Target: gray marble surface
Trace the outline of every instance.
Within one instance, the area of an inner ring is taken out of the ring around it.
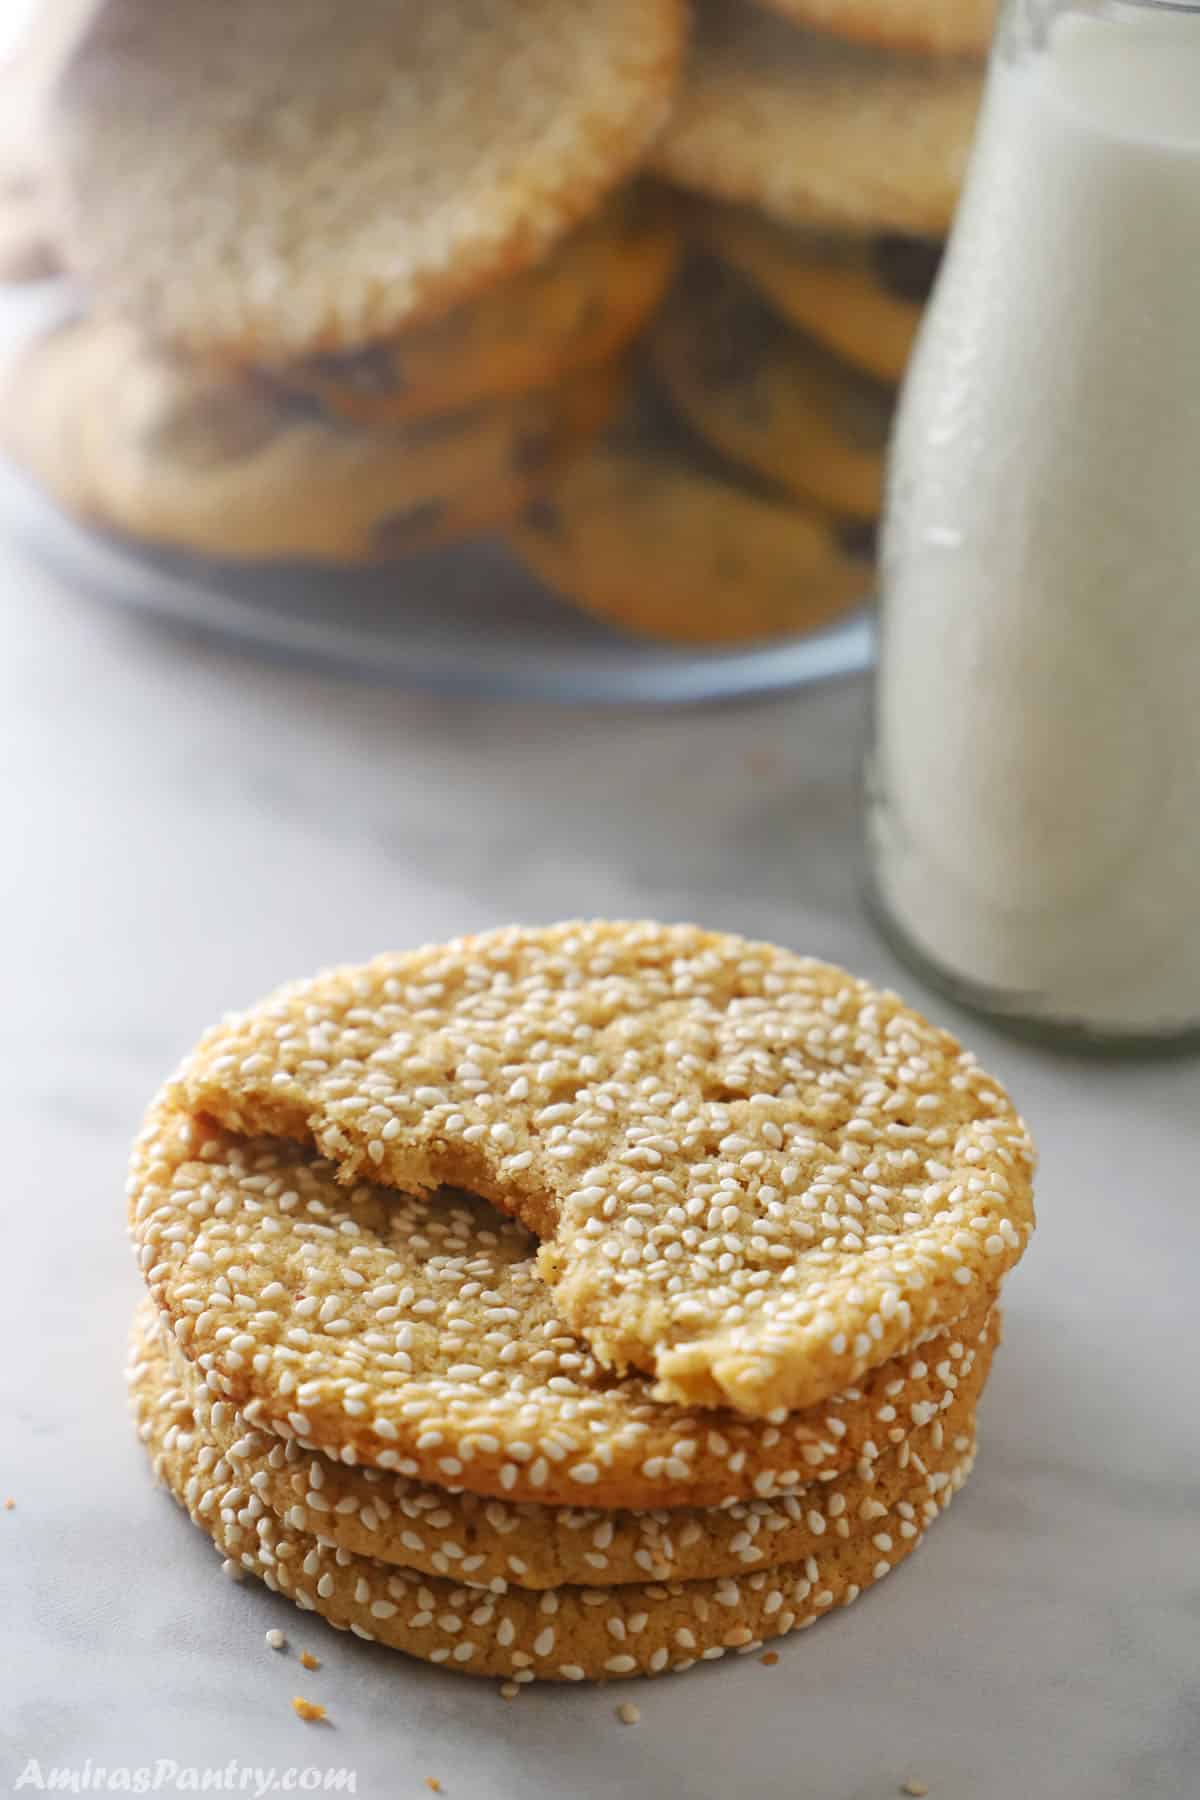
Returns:
[[[1200,1791],[1200,1467],[1195,1348],[1200,1286],[1200,1064],[1094,1065],[1026,1049],[960,1017],[901,971],[865,922],[857,893],[855,808],[864,693],[850,684],[785,702],[658,716],[575,713],[428,702],[273,670],[168,637],[54,589],[0,549],[0,833],[5,955],[1,1020],[6,1292],[0,1355],[0,1515],[0,1792],[61,1767],[215,1766],[349,1768],[370,1800],[425,1794],[432,1775],[452,1800],[754,1795],[755,1800],[882,1800],[913,1776],[938,1800],[1182,1800]],[[780,939],[895,983],[968,1036],[1020,1098],[1041,1144],[1040,1233],[1008,1292],[1008,1337],[985,1401],[977,1474],[917,1558],[854,1608],[784,1646],[777,1667],[736,1660],[633,1689],[526,1691],[519,1700],[341,1637],[262,1590],[221,1580],[208,1545],[150,1482],[126,1418],[120,1366],[136,1280],[122,1225],[125,1146],[153,1085],[213,1015],[315,965],[495,922],[583,913],[677,916]],[[272,1624],[324,1658],[315,1676],[263,1647]],[[304,1727],[289,1710],[296,1691],[328,1703],[331,1727]],[[635,1729],[617,1724],[613,1705],[633,1696],[643,1715]]]

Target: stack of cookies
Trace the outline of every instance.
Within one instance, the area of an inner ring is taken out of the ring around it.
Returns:
[[[384,0],[354,0],[355,26],[332,0],[217,0],[203,7],[91,0],[44,108],[45,184],[63,254],[86,294],[89,308],[33,347],[11,371],[4,415],[9,450],[76,515],[135,538],[203,555],[355,563],[441,545],[509,524],[529,503],[560,458],[601,423],[611,403],[613,361],[667,286],[677,249],[671,221],[637,192],[616,193],[662,126],[685,44],[686,0],[526,0],[498,7],[473,0],[421,10]]]
[[[470,0],[424,10],[353,0],[354,30],[334,0],[214,0],[204,7],[146,5],[144,0],[69,0],[33,59],[21,156],[0,165],[0,255],[11,274],[37,273],[61,256],[87,303],[14,363],[0,412],[7,451],[76,516],[124,537],[210,558],[362,564],[501,533],[526,569],[557,596],[624,629],[682,642],[738,642],[815,629],[861,601],[868,588],[891,404],[952,211],[978,96],[987,0],[775,0],[778,12],[746,0]]]
[[[211,1030],[155,1101],[133,1154],[129,1213],[148,1293],[135,1321],[130,1382],[140,1431],[158,1473],[227,1560],[342,1628],[456,1670],[511,1681],[600,1679],[681,1669],[804,1627],[859,1595],[908,1555],[971,1470],[977,1405],[999,1336],[998,1289],[1032,1231],[1030,1140],[1010,1101],[969,1055],[890,994],[785,950],[691,927],[599,923],[498,931],[299,981]]]
[[[799,503],[818,506],[849,524],[842,544],[871,547],[882,498],[884,457],[894,402],[952,216],[980,95],[979,55],[987,44],[989,4],[959,0],[770,0],[770,9],[740,0],[701,0],[686,81],[654,157],[657,169],[696,196],[688,227],[695,254],[687,278],[652,337],[651,361],[673,404],[694,431],[734,465]]]

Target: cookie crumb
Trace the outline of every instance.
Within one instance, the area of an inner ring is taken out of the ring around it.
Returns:
[[[236,1583],[240,1583],[244,1577],[244,1572],[241,1565],[227,1558],[221,1562],[221,1571],[227,1578]]]
[[[507,1701],[512,1701],[519,1695],[520,1687],[514,1682],[509,1681],[502,1684],[499,1691],[502,1698]]]
[[[442,1786],[439,1780],[433,1777],[426,1777],[426,1786],[431,1792],[439,1794],[443,1792]]]
[[[4,1510],[11,1511],[15,1509],[15,1500],[11,1497],[7,1497],[4,1502]]]
[[[292,1699],[293,1709],[298,1717],[307,1722],[324,1722],[327,1717],[326,1709],[323,1705],[311,1702],[302,1697],[297,1696]]]
[[[299,1659],[300,1663],[305,1669],[310,1671],[319,1669],[322,1666],[320,1660],[307,1650],[300,1653]]]
[[[636,1725],[640,1720],[641,1716],[639,1708],[631,1702],[624,1702],[615,1709],[617,1718],[627,1726]]]
[[[265,1642],[267,1646],[276,1651],[284,1650],[287,1641],[282,1631],[277,1628],[272,1628],[265,1633]]]
[[[929,1793],[928,1785],[919,1780],[910,1778],[903,1783],[900,1791],[905,1795],[914,1797],[914,1800],[923,1800]]]
[[[780,1659],[778,1653],[772,1651],[768,1651],[760,1657],[760,1661],[764,1666],[771,1667],[777,1665]]]

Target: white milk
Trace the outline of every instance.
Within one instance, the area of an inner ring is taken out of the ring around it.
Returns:
[[[1200,1023],[1200,16],[1158,15],[1124,5],[1103,19],[1062,18],[1042,49],[996,54],[967,193],[906,388],[895,436],[883,554],[883,631],[871,828],[879,896],[904,934],[946,972],[1006,993],[1010,1009],[1114,1032],[1173,1032]]]

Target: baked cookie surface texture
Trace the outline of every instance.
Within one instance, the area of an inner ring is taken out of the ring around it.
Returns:
[[[269,1133],[321,1151],[347,1182],[363,1177],[420,1196],[448,1184],[473,1191],[520,1219],[543,1243],[537,1264],[559,1314],[606,1368],[652,1374],[657,1398],[763,1415],[816,1404],[861,1378],[925,1331],[948,1326],[989,1293],[1021,1254],[1032,1226],[1032,1146],[1011,1101],[956,1042],[891,996],[835,968],[775,947],[693,927],[589,922],[495,932],[340,970],[289,987],[207,1033],[171,1090],[174,1104],[244,1135]],[[154,1136],[135,1158],[133,1207],[151,1214],[169,1173],[160,1182]]]

